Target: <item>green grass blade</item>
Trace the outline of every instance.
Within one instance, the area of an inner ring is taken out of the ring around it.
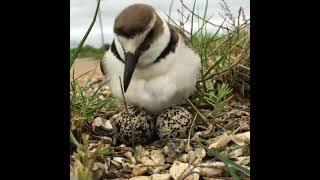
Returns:
[[[70,68],[71,68],[78,54],[80,49],[83,45],[89,34],[94,24],[95,23],[99,8],[100,4],[100,1],[102,0],[98,0],[97,5],[95,12],[94,17],[88,29],[77,48],[70,61]]]
[[[191,43],[193,46],[193,24],[194,14],[196,2],[196,0],[194,0],[193,9],[192,8],[191,19],[191,28],[190,32],[191,36]]]
[[[206,146],[207,152],[208,150],[208,155],[211,156],[215,157],[221,161],[222,161],[229,166],[229,167],[234,168],[238,170],[244,174],[250,177],[250,170],[230,160],[224,157],[217,152],[211,149],[208,149]]]

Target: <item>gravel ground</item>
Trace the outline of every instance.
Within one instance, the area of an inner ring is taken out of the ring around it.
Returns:
[[[196,141],[200,137],[208,144],[209,148],[213,149],[234,162],[250,169],[250,100],[239,95],[235,95],[229,103],[222,114],[215,119],[216,124],[214,132],[210,136],[202,137],[201,134],[206,128],[203,124],[200,116],[195,120],[194,131],[190,139],[177,139],[157,140],[149,144],[143,146],[139,145],[134,147],[124,145],[117,142],[117,131],[113,124],[112,116],[117,114],[120,110],[118,109],[101,112],[99,116],[92,120],[89,142],[90,151],[95,151],[100,141],[102,140],[111,144],[106,157],[97,159],[93,166],[94,179],[121,179],[144,180],[155,180],[184,179],[188,180],[209,179],[231,179],[230,175],[226,171],[226,165],[218,158],[214,158],[210,156],[208,151]],[[99,62],[91,59],[82,59],[75,62],[75,78],[89,70],[94,70],[95,66],[98,65],[93,75],[93,81],[102,77],[99,66]],[[106,85],[99,92],[102,99],[110,93],[109,89]],[[86,94],[90,96],[97,88],[97,84],[88,89]],[[200,111],[206,117],[209,111],[201,108]],[[250,177],[242,175],[237,171],[241,179],[250,179]],[[89,77],[83,77],[78,81],[84,83]],[[77,175],[70,173],[71,179]]]

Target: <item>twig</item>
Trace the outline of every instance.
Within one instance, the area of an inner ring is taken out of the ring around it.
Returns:
[[[241,64],[239,64],[239,67],[241,67],[246,70],[249,71],[250,71],[250,68],[245,66]]]
[[[134,131],[133,122],[131,116],[131,115],[128,110],[126,101],[123,88],[122,85],[121,77],[119,76],[120,85],[121,89],[122,96],[124,101],[126,111],[129,117],[131,124],[132,139],[131,139],[132,141],[132,145],[134,150],[135,145],[134,147],[134,138],[135,134]]]
[[[191,171],[188,173],[182,176],[181,180],[183,180],[187,177],[192,174],[196,174],[195,173],[200,175],[200,176],[202,175],[198,172],[196,172],[192,170],[193,171]],[[194,166],[193,170],[195,168]]]
[[[250,57],[250,53],[246,58],[242,59],[242,57],[241,59],[243,52],[248,48],[243,48],[240,53],[240,55],[236,58],[238,58],[235,62],[226,68],[216,73],[215,73],[204,79],[201,81],[206,81],[211,79],[215,76],[219,75],[228,71],[235,66],[242,60],[246,60]],[[243,40],[243,39],[249,37],[247,36],[246,36],[239,41],[238,42],[238,43]],[[248,38],[245,44],[247,44],[249,42]],[[243,46],[245,47],[245,45]]]
[[[170,17],[169,16],[169,15],[165,13],[165,14],[176,27],[179,28],[179,25]],[[185,33],[189,35],[190,35],[190,32],[189,32],[184,29],[179,29],[181,30]]]
[[[200,116],[206,123],[209,123],[209,120],[198,110],[190,100],[191,99],[187,99],[187,101],[191,106]]]
[[[157,145],[161,143],[166,143],[172,141],[170,142],[175,142],[179,141],[177,142],[183,141],[183,142],[187,141],[187,139],[173,138],[167,138],[165,139],[161,139],[153,142],[151,145]]]
[[[224,73],[228,71],[235,66],[242,60],[247,60],[250,56],[249,54],[246,58],[242,59],[240,55],[237,60],[232,64],[228,67],[218,72],[211,75],[203,80],[204,81],[210,80],[211,79],[216,76]]]
[[[230,47],[230,49],[221,57],[220,58],[214,65],[210,67],[204,75],[204,77],[208,77],[206,76],[212,71],[214,67],[218,65],[218,62],[219,64],[221,60],[227,56],[227,53],[231,52],[233,48],[237,46],[241,41],[248,37],[249,36],[245,36],[245,37],[238,41],[234,46]],[[211,76],[211,78],[207,78],[203,79],[202,77],[201,81],[203,82],[212,78]],[[247,48],[243,48],[240,53],[240,56],[238,57],[241,57],[241,55],[244,51]],[[212,50],[210,56],[214,54],[213,53]],[[230,37],[226,40],[224,41],[226,41],[232,37]],[[219,46],[223,44],[222,43],[220,44],[219,45]],[[214,51],[217,49],[216,47]],[[211,51],[211,48],[210,49]]]
[[[119,150],[129,151],[134,152],[133,148],[129,147],[110,147],[110,149]]]
[[[219,25],[213,23],[204,19],[198,15],[196,14],[189,8],[184,4],[182,0],[180,0],[180,1],[183,6],[184,7],[191,13],[198,18],[207,23],[211,25],[216,27],[220,27],[227,30],[231,30],[230,29],[226,27],[222,27]]]
[[[105,82],[104,78],[100,78],[95,81],[89,84],[89,86],[94,86],[92,85],[99,84],[104,85],[105,83]]]
[[[246,124],[242,124],[242,125],[237,128],[237,129],[232,132],[232,134],[233,134],[237,133],[240,129],[244,127]]]
[[[251,20],[249,19],[247,20],[241,24],[238,28],[236,28],[233,30],[223,35],[216,39],[214,40],[216,41],[221,39],[232,34],[241,30],[248,26],[248,22]]]
[[[238,118],[228,123],[224,128],[226,129],[230,127],[231,125],[240,120],[240,118]]]
[[[196,118],[198,114],[198,111],[195,115],[195,116],[190,127],[189,134],[188,135],[188,139],[187,148],[189,151],[190,147],[190,143],[191,133],[193,130],[194,123]]]
[[[183,180],[188,176],[190,176],[188,175],[195,173],[193,171],[196,167],[197,166],[192,167],[189,171],[191,172],[186,173],[186,171],[192,166],[196,159],[195,157],[192,162],[188,164],[188,166],[183,172],[180,176],[179,178],[178,176],[178,180]],[[187,174],[184,174],[185,173]]]
[[[205,130],[204,135],[208,135],[210,132],[214,130],[215,123],[212,119],[212,121],[210,121],[197,109],[189,99],[187,99],[187,101],[191,106],[200,116],[203,120],[208,126],[206,132]]]
[[[190,15],[189,13],[188,16],[186,16],[183,14],[183,10],[182,13],[178,8],[177,12],[183,16],[186,20],[184,22],[182,21],[179,22],[182,23],[184,25],[185,24],[189,21]]]
[[[173,4],[173,0],[171,0],[170,6],[169,9],[168,21],[170,24],[171,18],[171,13]]]

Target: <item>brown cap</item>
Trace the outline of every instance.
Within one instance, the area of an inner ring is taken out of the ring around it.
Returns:
[[[153,17],[155,12],[154,8],[148,5],[144,4],[133,4],[124,9],[120,14],[116,17],[114,25],[114,32],[119,35],[129,38],[131,38],[138,34],[143,33],[147,28]]]

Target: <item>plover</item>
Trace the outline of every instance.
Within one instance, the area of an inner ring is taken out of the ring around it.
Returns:
[[[162,111],[177,104],[181,103],[191,95],[195,89],[195,86],[200,69],[200,57],[192,48],[183,32],[176,27],[166,22],[165,18],[162,14],[157,12],[152,6],[144,4],[133,4],[122,10],[115,20],[113,29],[115,37],[110,47],[101,62],[101,69],[114,97],[122,100],[122,95],[119,78],[121,77],[127,103],[144,109],[154,114],[160,113]]]

